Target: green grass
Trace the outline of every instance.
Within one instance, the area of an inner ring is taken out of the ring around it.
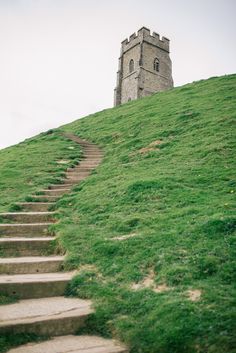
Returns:
[[[51,183],[60,183],[66,168],[77,164],[82,154],[81,149],[79,145],[64,137],[56,130],[50,130],[33,138],[26,140],[18,145],[7,148],[0,151],[0,211],[19,211],[22,209],[14,202],[27,200],[31,200],[30,195],[41,189],[47,188]],[[46,337],[40,337],[36,334],[12,334],[0,335],[0,353],[5,352],[12,347],[31,341],[40,341]],[[0,305],[4,305],[16,302],[18,298],[0,295]],[[49,253],[58,248],[57,242],[52,242],[51,247],[48,249]],[[61,164],[56,162],[62,160],[69,162],[66,164]],[[0,257],[4,257],[4,254],[0,248]],[[0,218],[0,223],[4,221]]]
[[[99,333],[105,336],[115,336],[129,345],[132,353],[230,353],[236,350],[234,301],[235,293],[235,256],[234,249],[236,220],[234,214],[235,199],[234,158],[235,153],[233,124],[236,116],[236,74],[198,82],[126,104],[120,107],[103,111],[62,127],[61,131],[72,132],[101,146],[105,155],[102,163],[93,174],[59,202],[60,222],[56,227],[61,244],[68,252],[66,268],[79,268],[80,272],[67,287],[67,295],[93,299],[96,311],[89,321],[85,332]],[[5,206],[16,198],[20,199],[29,193],[28,189],[23,192],[16,190],[23,182],[16,177],[6,179],[13,186],[0,201]],[[46,145],[47,140],[35,146],[35,163],[42,148],[51,152],[57,142],[57,151],[66,141],[58,137]],[[201,294],[199,301],[190,301],[189,292],[198,290]],[[44,183],[40,175],[35,175],[35,188]],[[111,239],[128,235],[133,236],[121,241]],[[18,146],[8,149],[9,154],[16,153]],[[166,291],[154,292],[161,285],[166,287]],[[8,171],[8,158],[3,149],[0,155],[4,154]],[[150,283],[152,287],[142,288],[143,283]],[[44,160],[37,171],[44,169]],[[134,290],[135,285],[141,285],[140,289]]]
[[[4,149],[0,151],[0,190],[1,194],[0,201],[0,211],[6,211],[8,210],[15,211],[19,210],[19,206],[13,204],[20,201],[29,200],[31,194],[36,193],[41,189],[47,188],[50,183],[60,183],[62,177],[66,168],[76,163],[81,155],[81,150],[79,146],[61,135],[57,130],[51,130],[38,136],[27,140],[17,145]],[[56,163],[61,160],[69,161],[67,165]]]
[[[9,296],[1,295],[0,296],[0,305],[3,305],[15,303],[17,300],[17,298]]]
[[[233,126],[236,115],[236,75],[232,75],[198,82],[92,115],[62,128],[94,142],[103,148],[105,156],[97,171],[70,195],[59,203],[61,211],[61,222],[58,226],[61,242],[69,252],[67,266],[84,268],[68,288],[67,294],[93,299],[97,310],[89,325],[90,331],[118,337],[129,345],[132,353],[233,352],[236,348],[234,339],[235,325],[233,306],[235,275],[235,256],[233,252],[236,220],[233,212],[236,185],[233,159],[235,155]],[[133,291],[133,285],[141,283],[151,272],[156,286],[165,284],[170,289],[159,294],[148,288]],[[190,301],[188,290],[201,290],[200,301]],[[111,238],[129,234],[136,235],[123,241],[116,241]]]
[[[23,333],[18,334],[10,333],[9,334],[1,335],[0,338],[0,352],[8,352],[11,348],[28,343],[29,342],[34,342],[36,343],[45,340],[49,339],[51,337],[45,336],[39,336],[36,334],[29,334]]]

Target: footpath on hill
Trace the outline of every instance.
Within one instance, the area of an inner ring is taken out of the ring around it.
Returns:
[[[48,188],[32,196],[32,202],[24,202],[16,203],[17,212],[10,212],[0,213],[0,219],[5,223],[0,223],[0,243],[1,247],[0,270],[0,291],[2,298],[2,306],[0,306],[0,351],[12,353],[65,353],[70,351],[94,353],[128,353],[127,349],[116,341],[93,335],[86,335],[72,336],[86,325],[86,321],[94,312],[91,301],[73,298],[64,298],[64,294],[69,282],[77,271],[63,272],[64,255],[55,255],[57,239],[51,227],[56,220],[57,212],[48,210],[56,207],[56,201],[66,194],[70,193],[74,186],[86,178],[101,161],[102,153],[96,146],[80,139],[76,136],[67,134],[66,137],[75,142],[80,144],[83,150],[83,158],[79,165],[72,168],[67,168],[64,179],[60,179],[60,183],[50,184]],[[44,342],[37,342],[20,345],[28,341],[40,341]],[[20,347],[7,350],[15,346]],[[13,304],[14,299],[18,301]]]
[[[236,102],[236,74],[197,82],[97,113],[64,126],[57,130],[77,135],[94,143],[104,151],[103,162],[83,181],[57,202],[58,222],[49,227],[59,235],[59,248],[66,249],[68,255],[63,264],[65,271],[79,270],[66,289],[67,296],[93,301],[95,312],[88,320],[85,328],[79,332],[86,334],[94,333],[109,337],[116,337],[128,345],[131,353],[216,353],[235,352],[235,322],[232,308],[235,295],[235,213],[235,149],[234,126]],[[8,212],[6,199],[10,200],[14,191],[8,190],[1,199],[2,209]],[[16,152],[16,148],[9,148],[9,156]],[[2,155],[7,164],[8,157],[5,150]],[[63,143],[57,140],[58,152]],[[71,151],[65,146],[65,153]],[[8,181],[13,178],[9,172]],[[61,154],[60,160],[67,159]],[[17,198],[21,200],[20,190]]]

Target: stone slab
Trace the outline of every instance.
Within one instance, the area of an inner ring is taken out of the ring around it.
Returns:
[[[57,201],[62,195],[55,196],[54,194],[54,196],[48,195],[31,195],[32,199],[36,201],[34,202],[49,202],[49,203]]]
[[[70,192],[70,188],[67,188],[65,184],[64,187],[64,188],[55,189],[41,190],[44,194],[41,196],[61,196],[66,193]]]
[[[44,255],[47,251],[49,247],[51,242],[56,238],[52,237],[38,237],[34,236],[36,237],[27,237],[29,238],[18,237],[0,238],[0,248],[2,251],[5,257],[26,256],[39,256]]]
[[[35,223],[52,222],[56,213],[57,212],[48,212],[50,211],[42,212],[37,212],[30,211],[26,212],[16,212],[0,213],[0,218],[5,219],[3,220],[8,220],[21,223]]]
[[[48,228],[48,227],[54,223],[51,222],[43,222],[38,223],[12,223],[0,224],[0,236],[7,236],[11,237],[18,236],[35,236],[33,235],[40,236],[45,236],[49,235]]]
[[[54,203],[46,202],[21,202],[23,203],[18,203],[16,204],[23,208],[22,209],[26,211],[39,212],[46,212],[49,208],[50,207],[54,205]]]
[[[62,266],[64,260],[64,256],[50,256],[44,257],[42,256],[34,257],[29,257],[7,258],[0,258],[0,274],[19,274],[46,273],[55,272],[60,270]]]
[[[89,176],[91,174],[90,171],[85,171],[87,172],[83,171],[83,172],[80,170],[76,168],[77,169],[67,171],[66,174],[67,175],[72,175],[70,176],[75,175],[80,175],[80,176],[85,178]]]
[[[32,343],[10,350],[9,353],[128,353],[128,349],[123,346],[117,342],[113,340],[105,339],[101,337],[95,336],[74,336],[70,335],[68,336],[61,336],[57,337],[45,342],[37,343]]]
[[[86,317],[92,313],[91,302],[87,300],[83,300],[75,298],[55,297],[50,298],[46,298],[22,300],[16,303],[2,306],[0,308],[0,333],[8,333],[12,332],[17,333],[35,333],[43,335],[57,335],[73,333],[83,324]]]
[[[57,185],[59,184],[53,184],[49,186],[49,190],[62,189],[66,188],[70,189],[68,188],[72,189],[71,188],[73,185],[66,184],[68,185],[63,184]]]
[[[65,290],[67,285],[72,278],[75,273],[73,272],[57,272],[53,273],[46,273],[28,274],[6,275],[0,275],[0,292],[4,295],[16,296],[18,298],[24,299],[46,297],[50,297],[64,295]]]

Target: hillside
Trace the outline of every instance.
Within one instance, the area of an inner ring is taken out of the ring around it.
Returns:
[[[30,195],[40,188],[44,188],[49,184],[53,182],[59,182],[63,176],[66,167],[75,165],[78,161],[81,154],[81,150],[79,145],[63,137],[58,133],[51,130],[38,136],[27,140],[14,146],[0,150],[0,190],[1,194],[0,201],[0,211],[8,210],[10,204],[14,202],[26,200],[30,201]]]
[[[233,314],[233,306],[235,275],[235,262],[234,245],[236,220],[233,212],[235,195],[234,158],[235,153],[233,125],[235,117],[236,99],[236,74],[194,83],[94,114],[10,148],[0,151],[0,171],[1,209],[7,209],[7,204],[26,198],[34,188],[53,181],[59,182],[65,168],[65,164],[58,164],[58,160],[68,160],[67,166],[77,160],[81,150],[60,135],[60,131],[73,133],[99,145],[104,150],[104,158],[101,164],[91,176],[73,189],[72,193],[63,197],[58,203],[60,221],[55,227],[60,245],[68,252],[66,268],[77,268],[81,271],[71,282],[66,294],[86,298],[92,298],[97,309],[90,321],[86,332],[117,336],[131,347],[131,353],[222,353],[235,351],[235,318]],[[26,175],[26,165],[30,172]],[[54,175],[47,179],[52,171]]]

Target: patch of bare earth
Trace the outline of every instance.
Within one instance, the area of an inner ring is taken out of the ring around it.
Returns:
[[[156,147],[160,145],[161,145],[162,141],[161,140],[157,140],[152,142],[146,147],[144,147],[138,150],[139,153],[141,154],[145,154],[151,151],[157,151],[160,149]]]
[[[158,149],[151,147],[147,147],[139,149],[138,153],[139,152],[141,154],[145,154],[152,151],[158,150]]]
[[[148,275],[144,278],[142,282],[132,284],[131,287],[132,290],[139,290],[147,288],[152,289],[154,292],[159,293],[160,293],[171,290],[172,289],[165,284],[156,285],[154,280],[155,278],[155,274],[153,270],[151,270]]]
[[[160,293],[171,290],[172,289],[165,284],[162,284],[157,286],[153,289],[156,293]]]
[[[161,140],[156,140],[152,142],[148,145],[151,147],[154,147],[162,144],[163,141]]]
[[[194,302],[199,301],[201,298],[201,294],[202,294],[201,290],[195,289],[197,290],[189,290],[187,293],[189,300],[193,301]]]

